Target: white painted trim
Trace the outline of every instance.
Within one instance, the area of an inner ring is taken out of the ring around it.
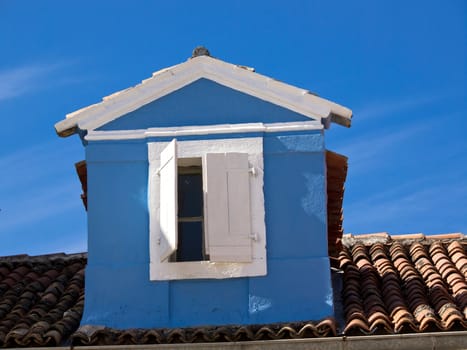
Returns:
[[[156,142],[148,143],[149,175],[148,200],[149,204],[150,230],[149,235],[150,247],[150,280],[165,280],[211,278],[218,279],[251,276],[262,276],[267,274],[266,251],[266,236],[264,202],[263,185],[263,141],[261,137],[251,138],[211,140],[185,141],[177,141],[179,158],[189,158],[200,157],[206,153],[214,153],[235,152],[248,153],[248,160],[250,165],[258,169],[257,175],[250,178],[251,212],[251,224],[252,230],[256,235],[257,239],[252,241],[252,262],[246,263],[222,263],[206,261],[192,262],[161,262],[158,246],[158,240],[161,234],[159,221],[161,204],[159,196],[160,186],[160,179],[156,172],[160,165],[160,153],[170,142]]]
[[[85,137],[86,140],[91,141],[114,140],[122,140],[141,139],[153,137],[172,137],[198,135],[220,134],[241,133],[264,132],[283,132],[309,130],[321,130],[324,128],[322,124],[316,121],[309,121],[307,122],[273,123],[265,124],[261,123],[223,124],[215,125],[193,126],[155,128],[131,130],[103,131],[90,131]]]
[[[67,130],[76,126],[83,130],[93,130],[189,84],[203,77],[228,87],[283,107],[306,116],[312,119],[320,121],[333,115],[337,116],[334,121],[349,127],[353,111],[347,108],[312,94],[305,90],[284,83],[235,65],[207,56],[199,56],[182,63],[155,73],[150,77],[134,87],[123,90],[103,98],[102,102],[81,109],[67,115],[66,119],[54,124],[58,134],[65,134]]]

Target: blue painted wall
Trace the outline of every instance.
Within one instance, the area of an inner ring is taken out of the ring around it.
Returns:
[[[309,121],[310,118],[235,90],[231,89],[212,81],[205,79],[199,79],[191,84],[146,105],[103,126],[97,130],[116,130],[143,129],[151,127],[158,127],[239,123],[260,122],[268,123],[290,121]]]
[[[329,261],[327,254],[324,136],[321,131],[235,135],[218,135],[195,138],[264,137],[264,187],[267,237],[268,276],[217,280],[188,280],[164,282],[149,280],[149,219],[147,199],[148,177],[147,142],[166,139],[108,142],[89,142],[85,148],[88,171],[88,227],[89,233],[85,309],[81,324],[95,324],[118,328],[175,327],[205,325],[268,323],[320,319],[333,314],[332,295]],[[244,116],[240,121],[230,118],[229,111],[224,113],[219,109],[200,124],[266,121],[256,119],[254,103],[262,105],[262,101],[243,105]],[[151,116],[140,112],[135,112],[135,126],[129,118],[113,122],[109,128],[137,128],[153,126]],[[291,112],[286,113],[269,103],[267,108],[277,109],[266,117],[274,116],[274,121],[290,121]],[[199,117],[202,106],[192,112]],[[243,108],[237,107],[236,112],[240,113]],[[186,124],[179,119],[177,125]],[[156,118],[155,124],[163,121]],[[182,137],[178,140],[194,138]]]

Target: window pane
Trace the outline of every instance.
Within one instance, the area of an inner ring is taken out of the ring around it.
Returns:
[[[203,255],[202,223],[203,222],[197,221],[199,222],[179,222],[178,227],[178,244],[176,261],[200,261],[204,260]]]
[[[197,174],[179,174],[178,179],[178,217],[198,217],[203,216],[203,201],[202,182],[202,178],[201,173]]]

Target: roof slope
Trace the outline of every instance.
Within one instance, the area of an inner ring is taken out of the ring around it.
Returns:
[[[343,291],[342,295],[346,324],[344,333],[351,334],[418,332],[457,330],[467,330],[467,241],[463,234],[451,234],[435,236],[414,235],[390,236],[386,233],[361,236],[344,235],[343,242],[345,246],[339,256],[340,265],[344,272]]]
[[[79,325],[82,316],[84,300],[84,274],[87,254],[56,254],[36,257],[18,256],[0,258],[0,347],[110,345],[217,342],[335,337],[339,335],[384,334],[442,331],[467,331],[467,240],[463,234],[452,234],[436,236],[412,235],[393,236],[383,233],[360,236],[344,235],[342,239],[343,247],[339,255],[340,265],[343,271],[343,287],[342,296],[345,319],[342,333],[338,332],[336,323],[332,318],[316,322],[307,321],[283,324],[184,328],[180,329],[134,329],[118,330],[99,326]]]
[[[228,63],[206,55],[201,55],[190,59],[183,63],[157,71],[150,77],[134,87],[123,90],[103,98],[103,101],[66,115],[66,119],[55,124],[55,129],[60,136],[68,136],[80,130],[93,130],[164,96],[200,79],[204,78],[271,103],[278,105],[316,120],[323,121],[326,126],[331,121],[349,127],[351,123],[352,110],[325,99],[319,97],[306,90],[289,85],[266,76],[261,75],[246,67]]]
[[[319,338],[336,336],[336,325],[333,319],[329,318],[318,322],[303,322],[261,325],[251,325],[241,326],[237,325],[210,327],[182,328],[168,329],[136,329],[120,330],[108,328],[100,326],[82,326],[72,335],[73,345],[117,345],[193,343],[233,342],[263,340]]]
[[[0,347],[49,346],[56,346],[61,345],[69,341],[69,336],[78,328],[84,304],[84,269],[86,262],[86,257],[82,254],[67,255],[63,254],[56,254],[47,256],[30,257],[25,255],[0,258]]]

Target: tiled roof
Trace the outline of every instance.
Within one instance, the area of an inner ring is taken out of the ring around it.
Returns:
[[[329,318],[318,322],[304,322],[261,325],[233,326],[205,327],[165,329],[139,329],[117,330],[109,328],[96,326],[82,326],[72,335],[73,345],[119,345],[142,344],[190,343],[209,342],[231,342],[261,340],[294,339],[326,337],[336,336],[336,325],[333,319]]]
[[[392,236],[385,233],[360,236],[344,235],[343,240],[344,247],[339,256],[340,266],[344,274],[342,297],[346,324],[344,334],[353,334],[419,332],[455,330],[467,330],[467,256],[466,252],[467,240],[463,234],[450,234],[434,236],[424,236],[423,234]]]
[[[319,322],[304,322],[262,325],[205,327],[174,329],[137,329],[117,330],[99,326],[79,325],[82,316],[84,300],[84,270],[86,263],[86,254],[57,254],[37,257],[17,256],[0,258],[0,347],[107,345],[216,342],[331,337],[342,335],[383,334],[418,332],[467,330],[467,238],[461,234],[451,234],[434,236],[414,235],[391,236],[386,233],[358,236],[344,235],[339,260],[343,275],[342,297],[344,316],[340,331],[336,330],[338,324],[332,319],[326,319]]]
[[[64,253],[44,256],[32,257],[25,255],[6,257],[0,258],[0,347],[47,346],[61,345],[67,342],[71,334],[78,328],[82,313],[84,302],[84,269],[86,262],[86,258],[84,254],[65,255]]]

